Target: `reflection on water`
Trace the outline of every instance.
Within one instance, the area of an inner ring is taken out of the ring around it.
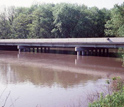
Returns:
[[[73,87],[75,85],[82,83],[86,83],[89,79],[90,78],[92,80],[97,80],[98,78],[97,76],[97,78],[91,75],[83,74],[74,73],[58,71],[54,71],[53,69],[41,68],[28,66],[8,64],[2,63],[0,63],[1,64],[0,67],[0,71],[1,71],[0,73],[2,80],[3,83],[6,84],[17,84],[25,82],[30,82],[36,86],[46,86],[50,87],[54,85],[55,84],[56,84],[61,87],[64,88]]]
[[[7,107],[11,106],[18,107],[69,107],[74,106],[79,107],[77,106],[81,105],[81,107],[86,107],[87,105],[87,94],[93,91],[93,90],[97,90],[102,91],[98,87],[105,83],[105,78],[108,78],[114,76],[124,76],[124,69],[122,66],[122,61],[119,59],[104,57],[90,57],[86,56],[84,57],[82,56],[78,57],[75,55],[66,55],[38,53],[24,53],[18,54],[18,52],[9,52],[1,51],[0,54],[0,86],[1,86],[0,90],[0,94],[3,93],[3,94],[0,98],[0,106],[2,106],[9,92],[11,92],[11,93],[6,104]],[[3,91],[4,89],[7,89],[3,92]]]

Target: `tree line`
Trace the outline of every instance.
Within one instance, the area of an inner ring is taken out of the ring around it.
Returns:
[[[30,7],[13,7],[5,8],[0,14],[0,38],[3,39],[7,39],[14,38],[12,39],[23,38],[75,38],[92,37],[96,37],[115,36],[123,36],[124,32],[124,4],[120,5],[115,5],[114,8],[109,10],[104,8],[103,9],[99,9],[96,7],[92,7],[90,8],[84,5],[70,4],[65,3],[61,3],[59,4],[39,4],[33,5]]]

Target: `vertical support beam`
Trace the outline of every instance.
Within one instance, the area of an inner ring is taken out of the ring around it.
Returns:
[[[33,46],[32,50],[33,48],[33,52],[35,52],[35,48]]]
[[[80,56],[80,51],[77,51],[77,55]]]
[[[38,53],[40,53],[40,47],[38,47]]]
[[[105,48],[103,48],[103,55],[105,55]]]
[[[91,55],[93,55],[93,49],[91,49]]]
[[[48,47],[48,52],[50,52],[50,47]]]
[[[41,53],[43,51],[42,47],[40,47]]]
[[[98,53],[97,48],[95,48],[95,55],[99,54]]]
[[[26,47],[26,52],[29,52],[29,47]]]
[[[87,48],[87,55],[89,55],[89,50]]]
[[[88,53],[88,50],[86,48],[85,50],[85,55],[89,54]]]
[[[40,54],[40,47],[38,47],[38,51]]]
[[[93,55],[97,54],[96,53],[96,49],[94,47],[93,51]]]
[[[101,47],[99,50],[99,55],[101,55]]]
[[[30,52],[33,52],[32,47],[30,47]]]
[[[82,56],[86,55],[85,54],[85,50],[82,50]]]
[[[46,52],[46,47],[44,47],[44,52]]]
[[[19,45],[18,44],[17,48],[20,54],[21,50],[21,49]]]
[[[108,56],[109,53],[109,49],[107,47],[106,52]]]
[[[31,48],[29,46],[29,52],[31,52]]]
[[[23,52],[26,52],[26,48],[23,48]]]
[[[37,54],[39,51],[39,47],[36,48],[37,52],[36,50]]]

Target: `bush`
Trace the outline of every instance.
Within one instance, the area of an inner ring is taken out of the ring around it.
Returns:
[[[113,92],[110,96],[110,94],[105,96],[104,98],[103,93],[100,94],[100,97],[98,101],[94,101],[93,103],[89,104],[89,107],[124,107],[124,85],[123,80],[119,77],[113,77],[111,81],[107,81],[108,84],[110,84],[113,91]]]

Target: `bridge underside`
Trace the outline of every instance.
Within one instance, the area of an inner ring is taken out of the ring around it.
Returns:
[[[21,44],[17,45],[13,44],[14,45],[10,44],[11,45],[6,44],[8,45],[0,45],[0,50],[7,50],[12,51],[27,52],[49,52],[51,48],[75,48],[75,50],[77,53],[77,55],[83,55],[81,56],[86,55],[92,54],[97,55],[103,55],[101,54],[106,55],[109,53],[109,49],[116,49],[120,47],[124,47],[123,46],[117,45],[90,45],[92,44],[88,45],[80,45],[82,44],[78,45],[76,44],[75,46],[74,44],[72,45],[65,44],[63,45],[64,44],[60,45],[62,44],[57,45],[53,44],[55,45],[51,44],[53,45],[48,44],[50,45],[46,44],[48,45],[44,44],[40,45],[41,44],[30,44],[32,45],[28,44]]]
[[[13,51],[18,51],[17,46],[7,45],[8,46],[4,45],[0,45],[0,50],[4,50]]]

